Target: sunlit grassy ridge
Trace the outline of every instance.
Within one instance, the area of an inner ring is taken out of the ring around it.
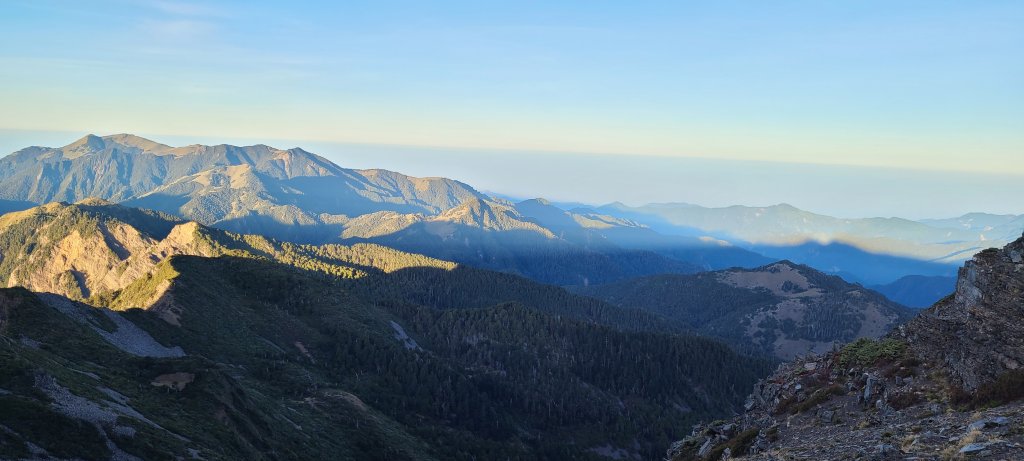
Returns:
[[[646,458],[661,456],[667,444],[698,419],[735,411],[749,386],[772,367],[771,361],[743,357],[716,341],[682,335],[679,327],[644,311],[622,309],[517,276],[457,266],[451,263],[369,244],[308,246],[219,231],[153,214],[136,215],[112,204],[56,205],[31,228],[14,226],[0,231],[10,237],[10,259],[29,258],[37,251],[56,251],[71,234],[98,251],[58,252],[88,284],[119,274],[138,276],[115,289],[94,289],[83,305],[45,298],[65,306],[60,313],[22,289],[9,289],[4,319],[41,318],[49,320],[5,321],[0,350],[30,381],[0,381],[14,405],[47,419],[37,426],[20,425],[0,448],[3,456],[15,456],[33,441],[53,453],[82,452],[86,459],[106,459],[116,449],[147,459],[170,459],[194,451],[206,459],[483,459],[599,459],[594,449],[611,444]],[[143,358],[131,355],[121,341],[140,341],[139,335],[109,339],[127,319],[161,344],[160,350],[180,350],[187,355]],[[59,398],[80,399],[115,417],[84,423],[59,404]],[[82,424],[84,441],[63,440],[37,427],[71,430],[69,424]],[[41,250],[25,251],[27,241]]]

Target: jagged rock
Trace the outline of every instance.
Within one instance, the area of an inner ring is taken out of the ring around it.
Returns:
[[[1019,239],[1001,250],[991,249],[980,252],[961,268],[954,296],[944,299],[925,311],[900,330],[900,336],[906,339],[916,353],[927,361],[941,364],[948,372],[953,383],[971,393],[1008,371],[1019,369],[1024,361],[1024,325],[1021,307],[1024,302],[1024,277],[1017,267],[1024,249],[1024,239]]]
[[[861,400],[866,404],[869,404],[874,401],[873,397],[877,395],[877,389],[878,381],[877,377],[867,373],[865,373],[865,384],[864,389]]]
[[[711,450],[714,446],[714,438],[710,437],[701,445],[698,451],[698,456],[703,457],[707,455]]]
[[[899,451],[895,447],[889,444],[880,444],[875,447],[875,452],[878,454],[888,455],[889,454],[895,454]]]
[[[975,443],[971,443],[966,445],[959,450],[959,453],[968,454],[978,453],[988,448],[991,444],[987,442],[979,442]]]
[[[995,417],[991,418],[987,418],[976,421],[972,423],[967,427],[968,431],[976,430],[980,430],[1007,425],[1009,422],[1008,418],[1004,417]]]
[[[884,414],[894,411],[892,407],[885,402],[887,401],[883,398],[875,401],[875,408],[880,412]]]

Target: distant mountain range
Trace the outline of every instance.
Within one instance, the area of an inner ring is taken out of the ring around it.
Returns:
[[[262,145],[242,147],[226,145],[172,147],[135,136],[125,134],[100,137],[90,135],[61,148],[30,147],[0,159],[0,211],[10,211],[52,201],[74,202],[91,197],[164,212],[234,232],[263,235],[299,243],[374,243],[447,260],[523,275],[542,282],[563,285],[602,284],[639,276],[761,266],[785,258],[864,285],[881,287],[902,280],[897,291],[902,301],[922,306],[941,298],[934,277],[955,277],[956,264],[984,248],[1005,245],[1024,230],[1024,217],[973,213],[959,218],[915,221],[897,218],[843,219],[811,213],[789,206],[707,208],[688,204],[652,204],[634,208],[619,203],[596,207],[553,204],[542,199],[512,201],[479,192],[467,184],[444,178],[416,178],[389,171],[345,169],[300,148],[284,150]]]
[[[577,292],[599,298],[616,305],[644,310],[681,322],[700,334],[721,338],[741,350],[773,355],[786,360],[811,353],[820,354],[859,338],[876,338],[913,317],[913,312],[875,292],[822,273],[810,267],[783,261],[754,269],[734,269],[690,275],[664,275],[645,277],[603,285],[575,288]]]
[[[870,288],[884,295],[894,301],[909,307],[918,308],[926,308],[945,297],[955,292],[956,277],[931,276],[909,275],[901,278],[889,284],[872,286]]]
[[[740,412],[747,389],[784,359],[831,350],[858,338],[878,338],[916,314],[879,293],[916,307],[944,297],[939,307],[973,296],[970,267],[963,270],[956,301],[946,296],[955,262],[1020,231],[1020,217],[974,214],[950,220],[837,219],[786,206],[711,209],[682,204],[589,206],[495,197],[452,179],[411,177],[390,171],[345,169],[302,149],[226,145],[171,147],[131,135],[87,136],[63,148],[29,147],[0,160],[0,409],[0,458],[165,459],[658,459],[698,421],[718,419]],[[1019,243],[1000,260],[1003,273],[1020,266]],[[992,278],[991,287],[1016,285]]]
[[[372,242],[483,267],[517,273],[546,282],[567,285],[605,282],[625,277],[668,272],[685,273],[708,267],[764,263],[766,258],[746,250],[723,247],[694,238],[677,239],[670,256],[644,248],[617,245],[613,240],[651,232],[641,225],[601,214],[567,212],[539,202],[518,204],[491,198],[458,181],[441,178],[415,178],[384,170],[355,170],[342,168],[321,157],[298,148],[283,150],[261,145],[240,147],[226,145],[171,147],[131,135],[89,136],[61,148],[29,147],[0,160],[0,197],[13,207],[56,201],[74,202],[92,197],[160,211],[235,232],[264,235],[302,243]]]
[[[786,204],[763,207],[734,206],[722,208],[709,208],[683,203],[652,204],[639,207],[632,207],[617,203],[595,208],[602,212],[644,224],[661,233],[687,235],[709,235],[773,258],[788,259],[844,276],[848,280],[872,285],[889,283],[907,275],[922,275],[955,277],[957,265],[983,249],[1001,246],[1018,238],[1024,230],[1024,216],[972,213],[959,218],[915,221],[899,218],[844,219],[807,212]]]

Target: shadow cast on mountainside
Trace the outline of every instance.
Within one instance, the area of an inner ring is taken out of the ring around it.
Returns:
[[[0,215],[12,212],[23,211],[39,205],[39,204],[33,202],[21,200],[6,200],[0,199]]]
[[[846,243],[832,242],[827,244],[811,241],[794,244],[753,244],[726,232],[711,232],[675,224],[656,214],[605,206],[597,209],[609,212],[615,215],[640,222],[661,233],[695,237],[705,236],[732,242],[738,248],[758,253],[772,260],[788,260],[808,265],[825,272],[841,276],[849,281],[869,285],[888,284],[908,275],[942,276],[946,277],[955,276],[959,264],[935,262],[903,255],[871,252]]]
[[[622,308],[591,297],[573,293],[563,288],[536,282],[518,275],[479,269],[466,266],[459,266],[451,270],[429,267],[409,267],[389,273],[379,273],[345,282],[355,293],[375,302],[394,302],[417,305],[439,309],[484,309],[512,303],[554,315],[567,317],[626,331],[647,331],[674,334],[690,332],[682,322],[663,317],[643,310]]]
[[[606,205],[601,207],[591,208],[584,208],[588,211],[608,214],[640,223],[657,232],[667,235],[673,235],[689,237],[702,237],[706,236],[722,240],[733,241],[741,240],[730,234],[723,232],[709,231],[694,227],[680,225],[671,222],[665,218],[656,214],[623,209],[614,205]]]
[[[175,226],[188,222],[184,219],[162,211],[143,208],[135,208],[108,202],[91,202],[87,199],[76,203],[76,206],[85,211],[108,216],[128,224],[142,232],[161,240],[167,237]]]
[[[276,180],[265,178],[266,182],[273,181],[286,193],[279,197],[284,204],[291,204],[305,210],[317,213],[339,214],[355,216],[382,211],[390,211],[407,214],[439,211],[436,207],[420,199],[409,200],[401,196],[389,194],[387,190],[373,186],[371,182],[361,175],[348,170],[348,176],[342,177],[335,176],[299,177],[283,180]],[[359,191],[377,197],[377,200],[359,193]]]
[[[491,231],[456,223],[417,223],[394,233],[374,238],[347,239],[343,244],[374,243],[412,253],[416,253],[467,265],[525,276],[541,282],[559,285],[581,285],[605,282],[624,278],[661,273],[693,273],[700,267],[644,250],[619,249],[615,250],[606,248],[596,251],[529,230]]]
[[[122,205],[126,207],[134,207],[144,209],[156,210],[176,216],[180,216],[181,208],[189,202],[191,198],[186,195],[181,195],[159,192],[132,198],[120,203]],[[191,219],[204,224],[206,224],[201,216],[196,216]]]
[[[651,251],[706,270],[712,270],[733,267],[757,267],[773,260],[694,231],[695,235],[663,234],[649,227],[622,223],[623,218],[600,213],[594,210],[582,208],[574,210],[571,214],[544,201],[535,199],[518,203],[514,206],[525,216],[554,232],[562,238],[587,248],[600,248]],[[605,215],[612,219],[604,220]]]
[[[929,276],[912,275],[907,276],[885,285],[873,285],[868,288],[883,294],[890,299],[912,308],[927,308],[955,291],[957,277]]]
[[[306,224],[291,222],[282,222],[273,216],[257,214],[247,215],[249,216],[226,219],[215,223],[211,226],[224,230],[240,234],[262,235],[278,240],[303,244],[321,244],[337,239],[345,227],[341,224],[330,224],[319,222]]]
[[[163,358],[184,356],[185,352],[178,346],[165,346],[152,337],[145,329],[141,328],[119,312],[100,306],[94,306],[86,302],[73,300],[60,294],[48,293],[36,293],[37,297],[46,305],[60,312],[69,318],[89,327],[107,342],[119,349],[129,354],[140,357],[154,357]]]
[[[866,285],[877,285],[890,283],[908,275],[955,277],[960,264],[941,263],[917,259],[911,257],[880,253],[872,253],[848,244],[836,243],[823,244],[816,242],[807,242],[797,245],[757,245],[752,247],[753,250],[770,257],[789,260],[810,266],[822,271],[840,276],[849,281]]]
[[[650,229],[636,228],[613,228],[604,232],[609,241],[624,248],[650,251],[698,266],[705,270],[717,270],[735,267],[754,268],[776,261],[776,258],[770,258],[744,248],[732,245],[727,242],[680,235],[664,235]]]

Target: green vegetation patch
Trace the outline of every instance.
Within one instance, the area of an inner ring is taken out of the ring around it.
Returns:
[[[746,454],[756,439],[760,431],[759,428],[755,427],[742,432],[736,435],[724,443],[717,446],[709,453],[705,459],[712,460],[719,460],[727,447],[732,456],[741,456]]]
[[[892,361],[901,357],[906,353],[907,347],[906,343],[895,339],[889,338],[878,340],[874,340],[866,338],[862,338],[846,346],[840,351],[839,360],[839,364],[843,366],[867,366],[875,364],[882,360]]]
[[[814,408],[818,405],[827,401],[830,397],[843,395],[846,393],[846,389],[840,385],[836,384],[825,388],[819,389],[805,400],[794,405],[790,409],[790,413],[795,414],[802,413]]]

